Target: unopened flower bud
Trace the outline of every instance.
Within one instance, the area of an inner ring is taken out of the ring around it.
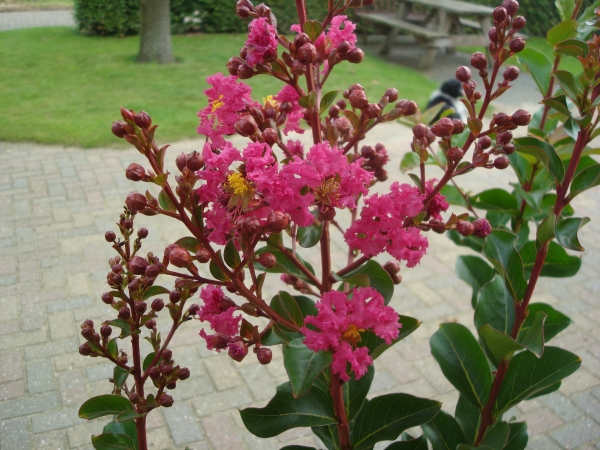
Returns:
[[[513,137],[511,132],[507,131],[505,132],[499,133],[496,138],[496,143],[499,144],[507,144],[511,142],[512,138]]]
[[[137,192],[131,192],[127,197],[125,202],[128,209],[133,212],[137,212],[143,209],[147,206],[147,201],[146,197],[142,194]]]
[[[373,158],[376,154],[376,150],[371,146],[363,146],[361,149],[361,156],[367,159]]]
[[[237,76],[241,79],[247,79],[251,78],[254,74],[254,70],[249,66],[245,63],[243,63],[238,67],[237,72]]]
[[[401,270],[399,262],[395,260],[394,260],[386,262],[383,266],[384,270],[391,276],[397,273]]]
[[[502,7],[503,7],[507,10],[508,15],[512,17],[516,13],[519,8],[519,4],[517,0],[504,0],[502,3]]]
[[[494,9],[493,14],[493,18],[495,22],[500,23],[504,22],[507,16],[507,10],[501,6],[499,6]]]
[[[274,211],[269,214],[267,221],[267,225],[268,231],[273,233],[277,233],[287,228],[289,221],[289,217],[284,213],[280,211]]]
[[[138,113],[134,115],[134,121],[138,127],[147,129],[151,126],[152,122],[150,116],[144,111],[139,111]]]
[[[158,298],[157,297],[151,304],[151,309],[157,312],[161,311],[164,307],[164,303],[162,299]]]
[[[178,290],[174,290],[170,292],[169,296],[169,300],[173,303],[178,303],[181,298],[181,292]]]
[[[235,57],[230,58],[226,65],[227,68],[230,75],[237,76],[238,70],[238,69],[244,62],[241,58],[237,57],[233,56]]]
[[[487,153],[481,153],[474,157],[473,161],[473,165],[476,167],[482,167],[486,165],[489,159],[489,154]]]
[[[419,140],[426,138],[427,134],[428,130],[429,131],[427,126],[423,124],[418,124],[414,126],[412,131],[415,138]]]
[[[455,162],[459,162],[463,157],[465,152],[460,148],[458,147],[453,147],[448,150],[447,156],[450,161]]]
[[[136,275],[144,275],[147,266],[149,266],[149,262],[144,258],[139,256],[135,256],[128,262],[128,267],[131,272]]]
[[[248,353],[248,349],[246,345],[241,339],[237,341],[228,343],[228,355],[237,362],[241,362],[245,357]]]
[[[404,115],[406,116],[410,116],[416,114],[418,108],[417,104],[413,101],[412,101],[404,99],[399,101],[398,101],[395,106],[397,108],[402,110]]]
[[[114,299],[114,298],[113,294],[109,292],[104,292],[106,293],[103,293],[101,298],[104,303],[109,305],[113,303]]]
[[[198,315],[201,308],[200,307],[198,304],[191,304],[188,310],[189,314],[193,316]]]
[[[393,102],[395,102],[398,98],[398,93],[397,89],[393,88],[388,88],[385,93],[385,95],[390,103]]]
[[[300,47],[297,51],[297,56],[298,60],[304,64],[309,64],[316,60],[317,56],[317,50],[315,46],[311,43],[307,42]]]
[[[238,132],[244,136],[254,136],[258,130],[258,126],[254,118],[250,115],[244,115],[236,122],[235,127]]]
[[[296,48],[297,49],[301,48],[303,45],[310,42],[310,38],[309,38],[308,34],[304,33],[305,32],[300,32],[295,36],[294,40],[294,44]]]
[[[116,239],[116,234],[112,231],[107,231],[105,234],[105,240],[108,242],[114,242]]]
[[[290,67],[290,71],[295,75],[301,76],[302,75],[306,72],[306,66],[298,60],[294,60],[291,65]]]
[[[514,53],[518,53],[522,51],[525,47],[525,40],[520,37],[516,37],[510,42],[509,47],[510,51]]]
[[[258,261],[264,267],[268,269],[273,268],[277,263],[276,257],[271,253],[270,252],[266,252],[261,254]]]
[[[146,311],[147,307],[146,303],[144,302],[137,302],[134,306],[134,310],[138,315],[142,315]]]
[[[459,234],[466,237],[472,235],[474,231],[474,225],[470,222],[467,220],[459,220],[456,225],[456,230],[457,230]]]
[[[507,157],[502,156],[497,158],[496,158],[493,163],[495,168],[502,170],[507,168],[510,164],[510,163]]]
[[[520,109],[521,110],[518,110],[513,114],[511,118],[511,122],[518,126],[524,126],[528,125],[531,121],[531,114],[528,112],[524,110]]]
[[[330,221],[334,219],[336,215],[336,213],[335,208],[324,205],[323,209],[319,214],[319,218],[324,221]]]
[[[189,170],[193,172],[200,170],[204,167],[204,160],[201,154],[197,151],[193,151],[193,152],[186,156],[186,165]]]
[[[450,138],[452,135],[454,130],[454,126],[452,121],[453,120],[447,117],[442,118],[435,124],[431,128],[431,132],[435,135],[439,137]]]
[[[190,376],[190,371],[189,369],[184,367],[185,368],[180,368],[177,373],[177,375],[178,379],[183,380],[188,379]]]
[[[260,346],[257,351],[257,358],[260,364],[265,365],[269,364],[271,362],[272,358],[272,352],[269,348]]]
[[[505,145],[504,144],[502,151],[507,155],[509,155],[515,152],[516,148],[515,148],[514,144],[510,143]]]
[[[199,248],[196,252],[195,256],[199,263],[205,263],[209,262],[211,258],[210,254],[208,250],[204,248]]]
[[[159,371],[158,367],[154,366],[148,370],[148,374],[151,379],[156,380],[161,377],[160,369]]]
[[[112,333],[112,328],[108,325],[104,325],[100,328],[100,332],[101,336],[105,337],[109,337]]]
[[[137,234],[140,239],[145,239],[148,235],[149,233],[147,229],[145,228],[139,228]]]
[[[480,137],[478,141],[479,147],[483,150],[490,148],[492,144],[492,141],[490,137],[486,135],[487,136]]]
[[[471,71],[468,67],[464,66],[461,66],[457,68],[455,75],[456,79],[461,82],[464,83],[468,82],[471,78]]]
[[[135,392],[131,392],[129,395],[129,399],[132,404],[136,404],[139,403],[140,399],[139,395]]]
[[[122,116],[125,121],[132,121],[134,120],[134,116],[131,110],[129,110],[123,107],[121,107],[120,110]]]
[[[516,30],[520,30],[525,27],[526,23],[526,19],[522,16],[518,16],[514,18],[511,25],[512,25],[512,28]]]
[[[379,105],[374,103],[370,103],[364,108],[363,108],[362,112],[367,119],[372,119],[376,118],[380,115],[381,111],[381,109]]]
[[[488,32],[488,37],[491,42],[495,44],[498,43],[499,38],[497,29],[494,27],[492,27]]]
[[[348,62],[355,64],[357,64],[363,61],[364,57],[364,53],[361,49],[356,47],[349,52],[347,58]]]
[[[402,280],[402,276],[398,273],[396,273],[391,276],[393,284],[397,285],[401,284]]]
[[[265,143],[272,147],[278,142],[278,135],[276,130],[272,128],[267,128],[262,132],[262,136]]]
[[[473,235],[477,237],[484,238],[490,234],[492,230],[491,226],[488,220],[484,218],[480,218],[475,220],[472,224],[473,224],[474,230]]]
[[[185,167],[186,169],[187,163],[187,155],[183,153],[179,154],[181,155],[178,155],[175,161],[176,167],[181,171],[183,171]]]
[[[191,258],[188,251],[181,247],[178,246],[174,248],[169,252],[169,260],[170,264],[180,268],[184,268],[188,267],[191,262]]]
[[[119,309],[118,317],[124,320],[125,320],[129,319],[130,315],[130,311],[128,307],[123,307]]]
[[[89,356],[92,352],[92,348],[89,343],[85,343],[79,346],[79,353],[84,356]]]
[[[116,121],[118,122],[113,122],[111,129],[112,133],[118,138],[122,138],[127,135],[127,133],[124,128],[125,122],[121,121]]]
[[[462,120],[458,119],[453,119],[452,122],[454,127],[453,134],[460,134],[464,131],[465,127],[465,123]]]
[[[145,323],[145,327],[151,330],[152,329],[156,326],[156,320],[154,319],[150,319]]]
[[[492,124],[499,126],[503,126],[507,124],[509,120],[509,118],[505,113],[501,112],[500,113],[493,115],[492,122]]]
[[[343,57],[345,57],[350,50],[350,44],[348,41],[344,40],[338,44],[336,49],[338,54]]]
[[[94,333],[94,329],[91,327],[86,326],[81,329],[81,334],[84,338],[89,339],[91,338]]]
[[[174,401],[173,397],[167,394],[163,393],[159,399],[159,402],[160,406],[165,407],[170,407],[173,405]]]
[[[350,94],[348,99],[352,107],[358,109],[362,109],[366,107],[369,103],[364,90],[354,89]]]

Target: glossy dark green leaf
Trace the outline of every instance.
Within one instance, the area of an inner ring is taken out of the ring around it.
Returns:
[[[112,338],[107,345],[107,348],[109,353],[112,357],[116,359],[118,355],[118,349],[117,338]]]
[[[469,256],[459,256],[456,261],[456,269],[457,276],[472,287],[471,305],[475,308],[477,301],[477,297],[481,288],[493,278],[495,273],[494,269],[484,260],[477,256],[467,255]]]
[[[554,52],[562,54],[566,54],[575,57],[581,56],[586,57],[589,51],[588,47],[583,41],[576,39],[568,39],[554,45]]]
[[[403,325],[400,329],[398,337],[392,341],[390,345],[386,344],[383,339],[375,335],[375,333],[371,331],[367,331],[360,333],[361,337],[361,341],[360,345],[369,348],[369,354],[372,358],[374,360],[389,348],[405,338],[418,328],[422,324],[418,320],[408,316],[400,316],[399,322]]]
[[[570,192],[569,199],[571,199],[583,192],[593,187],[600,185],[600,164],[596,164],[581,171],[577,174],[573,180],[570,188]]]
[[[540,51],[529,48],[525,48],[522,52],[518,53],[517,58],[520,63],[526,67],[532,76],[540,92],[544,95],[546,95],[550,81],[550,78],[552,70],[552,63],[548,57]]]
[[[543,389],[532,394],[525,398],[525,400],[531,400],[535,398],[549,394],[556,391],[561,387],[562,381],[553,384],[544,389]]]
[[[446,233],[447,237],[451,240],[457,245],[470,248],[475,251],[481,253],[485,240],[471,236],[465,237],[461,235],[456,231],[453,231],[449,231]]]
[[[456,419],[446,412],[442,410],[429,422],[421,426],[426,437],[432,445],[433,450],[456,450],[457,446],[465,442],[466,441],[462,431]]]
[[[138,447],[137,430],[134,420],[123,422],[118,422],[112,421],[105,425],[103,429],[103,434],[109,433],[112,434],[123,434],[128,436],[132,441],[136,450]]]
[[[246,428],[253,434],[262,438],[270,438],[290,429],[298,427],[307,427],[327,425],[337,423],[330,395],[326,390],[316,384],[303,396],[298,399],[293,398],[290,382],[286,382],[278,387],[275,395],[264,408],[247,408],[239,411]]]
[[[367,372],[357,380],[352,377],[349,382],[343,384],[343,395],[346,409],[346,413],[349,421],[353,420],[360,410],[364,403],[374,378],[375,372],[374,366],[370,365]]]
[[[523,335],[528,332],[529,328],[533,326],[535,316],[537,312],[542,312],[547,315],[547,317],[544,323],[544,338],[546,343],[563,330],[567,328],[572,322],[570,318],[558,311],[548,304],[542,303],[531,303],[528,307],[528,311],[529,313],[522,326],[517,340],[521,340]]]
[[[164,210],[174,213],[178,212],[175,205],[172,201],[170,197],[166,194],[164,190],[161,190],[158,196],[158,198],[159,206]]]
[[[333,103],[341,91],[339,90],[336,90],[328,92],[322,96],[320,104],[320,114],[323,114]]]
[[[570,116],[570,112],[568,106],[566,102],[566,97],[563,95],[559,95],[559,96],[547,98],[542,100],[541,103],[552,108],[568,117]]]
[[[591,220],[587,217],[581,218],[565,218],[561,217],[557,222],[555,228],[556,238],[560,245],[568,249],[578,251],[584,251],[585,249],[580,243],[577,235],[580,228],[586,224]]]
[[[497,188],[489,189],[471,197],[470,201],[473,206],[480,209],[503,212],[516,213],[518,206],[515,196],[503,189]]]
[[[542,311],[539,311],[529,314],[533,316],[526,331],[518,336],[518,342],[538,357],[542,356],[544,349],[544,322],[548,316]]]
[[[258,269],[270,273],[286,273],[297,277],[309,283],[313,284],[309,279],[282,251],[271,246],[267,246],[257,250],[255,254],[259,255],[266,252],[272,253],[276,258],[277,262],[274,267],[268,269],[255,262],[255,265]],[[311,264],[304,260],[298,253],[295,257],[314,275],[314,269]]]
[[[213,259],[212,258],[209,264],[209,270],[215,279],[222,281],[229,281],[229,278],[225,272],[215,263]],[[216,252],[216,257],[222,262],[223,262],[222,253],[220,249]]]
[[[518,343],[508,335],[491,327],[489,324],[486,324],[477,331],[484,342],[491,360],[496,367],[500,361],[510,359],[515,352],[522,349],[524,346]]]
[[[190,252],[195,253],[200,245],[199,241],[196,238],[192,237],[182,237],[174,243],[184,248]]]
[[[286,371],[290,380],[294,397],[297,398],[305,394],[311,387],[314,381],[324,368],[328,367],[332,359],[332,353],[323,351],[315,352],[305,346],[302,339],[295,339],[287,345],[283,346],[283,360]]]
[[[303,325],[303,315],[299,305],[294,297],[286,291],[281,291],[273,297],[270,303],[270,307],[285,319],[293,323],[299,327]]]
[[[129,371],[119,366],[115,366],[113,370],[113,375],[114,383],[117,389],[121,389],[123,386],[129,375]]]
[[[145,290],[145,291],[142,298],[145,300],[154,296],[165,294],[169,294],[170,292],[169,290],[162,286],[154,285]]]
[[[385,271],[379,263],[373,260],[370,260],[366,263],[348,274],[343,278],[348,278],[360,274],[364,274],[369,278],[370,286],[379,292],[384,298],[386,305],[391,300],[394,290],[394,285],[390,276],[387,271]]]
[[[134,410],[126,410],[121,413],[117,415],[114,419],[117,422],[125,422],[142,417],[146,416],[148,414],[146,413],[141,414]]]
[[[493,264],[495,268],[504,278],[507,289],[516,302],[520,302],[522,299],[527,287],[527,282],[524,276],[523,267],[523,263],[520,255],[515,248],[515,242],[518,237],[509,231],[499,230],[493,230],[491,234],[486,238],[486,243],[483,249],[484,256]]]
[[[555,4],[560,17],[564,22],[566,19],[570,19],[574,10],[575,2],[572,0],[555,0]],[[575,28],[578,26],[575,24]]]
[[[420,162],[420,158],[418,154],[414,152],[405,153],[401,160],[400,165],[400,170],[404,173],[419,166]]]
[[[521,184],[517,183],[510,183],[510,184],[521,199],[522,199],[530,206],[532,210],[536,211],[540,210],[542,200],[547,191],[548,190],[543,188],[534,191],[532,190],[527,191],[523,188]]]
[[[319,221],[318,223],[305,227],[299,227],[297,233],[297,237],[298,243],[301,247],[308,248],[314,247],[320,240],[322,233],[323,227],[323,223]]]
[[[427,439],[422,435],[414,439],[395,442],[386,447],[385,450],[427,450],[428,448],[427,443]]]
[[[155,355],[155,352],[150,352],[152,353],[147,354],[143,361],[142,368],[143,371],[146,371],[154,359]]]
[[[553,241],[549,243],[548,252],[541,272],[541,276],[553,277],[558,278],[575,276],[581,268],[582,260],[580,257],[570,255],[557,243]],[[537,249],[534,241],[530,241],[521,248],[520,252],[524,265],[524,271],[527,278],[530,276],[537,254]]]
[[[421,192],[423,191],[423,187],[422,187],[420,178],[418,175],[411,173],[408,174],[408,175],[415,184],[416,188],[417,186]]]
[[[336,425],[326,425],[328,426],[312,427],[311,429],[316,436],[318,437],[328,450],[340,450],[339,439],[338,433]]]
[[[96,450],[138,450],[134,443],[130,437],[124,434],[119,434],[105,433],[100,435],[91,437],[92,444]]]
[[[497,402],[498,414],[502,413],[531,395],[560,381],[575,372],[581,366],[581,358],[572,353],[560,348],[547,346],[542,357],[538,358],[530,352],[522,352],[514,356],[510,363],[503,383],[499,392]]]
[[[514,140],[516,146],[517,152],[533,156],[536,158],[546,167],[557,182],[562,182],[565,174],[565,169],[563,164],[554,147],[550,144],[533,137],[522,137]]]
[[[556,215],[551,211],[548,215],[539,225],[536,234],[536,239],[539,247],[547,243],[555,237],[555,230]]]
[[[364,274],[358,274],[350,276],[340,277],[333,273],[333,278],[337,281],[350,284],[350,285],[360,287],[370,287],[370,280],[368,276]],[[344,289],[344,285],[343,284],[338,287],[340,291]]]
[[[238,267],[241,263],[241,259],[238,251],[235,244],[234,239],[230,239],[225,246],[223,255],[225,263],[231,268],[234,269]]]
[[[113,326],[117,327],[121,329],[121,333],[119,337],[122,339],[126,337],[131,335],[132,333],[131,325],[128,324],[128,323],[121,319],[113,319],[115,320],[107,321],[106,323]]]
[[[479,409],[473,405],[461,395],[458,400],[455,411],[455,417],[462,430],[467,443],[473,444],[475,440],[481,419],[481,415]]]
[[[438,363],[444,375],[465,398],[478,407],[483,407],[487,401],[492,382],[490,371],[484,352],[475,338],[465,326],[457,323],[446,323],[440,325],[440,329],[434,333],[430,340],[431,352]]]
[[[405,430],[412,427],[421,425],[429,421],[440,411],[441,403],[436,401],[417,397],[407,394],[388,394],[371,399],[359,412],[354,423],[352,436],[353,450],[370,450],[378,442],[385,440],[394,440]]]
[[[453,185],[447,184],[441,189],[440,194],[444,196],[446,200],[449,204],[454,205],[461,206],[467,208],[468,206],[466,201],[457,188]]]
[[[510,431],[509,426],[507,422],[502,421],[497,423],[488,429],[483,440],[481,444],[483,446],[487,446],[495,450],[502,450],[507,442]]]
[[[503,450],[525,450],[528,442],[527,426],[526,422],[509,422],[509,436]]]
[[[557,70],[552,72],[552,74],[558,82],[565,93],[570,99],[576,102],[577,95],[581,93],[581,88],[578,84],[573,74],[568,71],[564,70]]]
[[[569,15],[560,22],[551,28],[547,33],[547,43],[553,46],[562,41],[573,38],[577,35],[577,20],[571,19]],[[567,3],[570,0],[558,0],[557,4],[561,2]],[[570,4],[573,4],[572,0]]]
[[[103,395],[89,398],[80,408],[78,413],[80,418],[89,420],[108,415],[115,415],[127,410],[133,409],[130,401],[126,398],[119,395]]]

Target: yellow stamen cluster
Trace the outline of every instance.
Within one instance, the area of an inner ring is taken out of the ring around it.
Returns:
[[[346,339],[356,341],[356,340],[360,340],[360,332],[364,332],[366,330],[362,328],[358,328],[355,324],[350,324],[347,328],[345,332],[343,333],[343,337]]]
[[[234,172],[228,176],[228,182],[229,188],[234,192],[232,193],[237,195],[244,196],[245,194],[252,193],[253,189],[252,185],[246,180],[242,174],[238,172]]]
[[[334,178],[327,178],[322,184],[315,192],[319,200],[324,200],[326,199],[330,201],[334,200],[338,196],[337,191],[339,190],[340,186],[338,182],[336,182]]]
[[[263,98],[263,102],[265,107],[267,106],[267,103],[274,107],[278,105],[278,102],[274,99],[272,95],[270,95],[265,98]]]
[[[225,105],[225,103],[221,101],[223,99],[223,95],[221,95],[220,94],[219,99],[213,101],[212,106],[212,112],[214,113],[216,110]]]

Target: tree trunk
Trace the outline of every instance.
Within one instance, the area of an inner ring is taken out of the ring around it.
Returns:
[[[162,64],[174,62],[174,58],[172,48],[170,28],[170,9],[169,0],[140,0],[141,29],[140,32],[140,48],[137,61],[141,63],[156,62]]]

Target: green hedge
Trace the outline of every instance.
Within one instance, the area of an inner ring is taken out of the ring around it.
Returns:
[[[140,24],[139,11],[139,0],[75,0],[74,9],[74,14],[79,30],[89,34],[108,35],[130,35],[138,33]]]

